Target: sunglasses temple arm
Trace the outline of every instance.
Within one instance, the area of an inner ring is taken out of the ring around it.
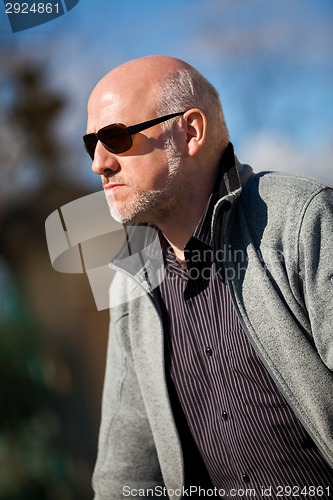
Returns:
[[[127,127],[127,129],[131,135],[138,133],[153,126],[168,120],[177,116],[183,115],[185,113],[183,112],[179,112],[177,113],[173,113],[169,115],[153,119],[136,125],[130,126]]]

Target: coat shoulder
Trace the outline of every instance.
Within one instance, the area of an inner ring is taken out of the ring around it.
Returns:
[[[290,203],[294,199],[300,199],[304,201],[314,196],[323,189],[333,189],[333,186],[328,185],[318,179],[310,177],[302,176],[290,173],[286,173],[274,171],[265,171],[254,174],[245,187],[244,193],[254,194],[257,191],[260,197],[267,198],[268,201],[281,199],[283,201],[287,199]]]

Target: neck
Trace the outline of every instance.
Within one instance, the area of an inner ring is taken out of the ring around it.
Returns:
[[[184,260],[184,248],[191,237],[201,218],[208,202],[212,189],[214,183],[212,182],[207,187],[207,188],[196,196],[192,192],[187,201],[183,197],[180,203],[177,203],[176,210],[168,214],[168,219],[157,224],[164,236],[174,250],[176,256],[179,261]]]
[[[179,226],[179,218],[177,221],[177,225],[168,224],[164,225],[160,228],[164,236],[169,243],[173,250],[176,256],[178,261],[184,260],[184,249],[187,243],[191,237],[194,231],[196,226],[200,219],[200,215],[197,220],[196,224],[189,225],[187,219],[183,221],[185,226]]]

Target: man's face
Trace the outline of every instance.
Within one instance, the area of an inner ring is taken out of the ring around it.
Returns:
[[[177,149],[177,142],[167,137],[169,132],[164,133],[161,124],[133,136],[133,147],[128,151],[118,155],[108,152],[100,142],[97,143],[92,169],[96,173],[100,175],[112,216],[119,222],[128,223],[150,222],[156,224],[165,220],[174,207],[181,194],[181,188],[180,169],[181,157]],[[88,120],[87,133],[96,132],[101,128],[112,123],[122,123],[127,126],[155,118],[154,102],[153,98],[149,99],[149,90],[145,99],[138,99],[132,92],[125,96],[123,91],[105,91],[103,88],[91,95],[88,108]]]

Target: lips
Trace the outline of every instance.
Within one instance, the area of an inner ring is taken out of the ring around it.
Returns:
[[[104,187],[105,190],[110,190],[118,188],[124,186],[124,184],[112,183],[107,183],[109,184],[105,184]]]

